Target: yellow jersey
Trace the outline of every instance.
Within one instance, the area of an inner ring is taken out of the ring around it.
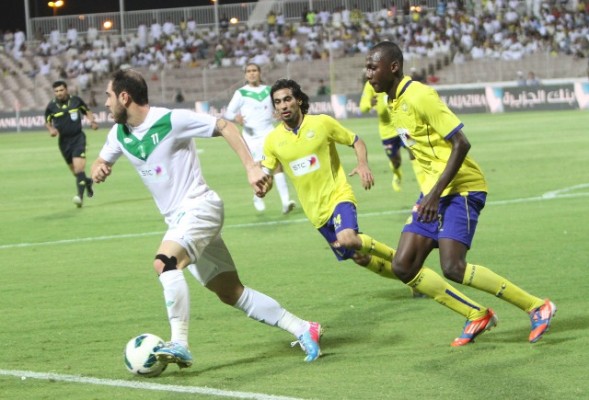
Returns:
[[[424,171],[426,178],[421,188],[424,194],[428,193],[438,180],[445,168],[452,150],[452,146],[448,139],[463,128],[463,124],[453,112],[443,103],[438,94],[433,88],[412,80],[410,76],[405,76],[398,86],[395,100],[389,101],[389,109],[391,117],[391,123],[394,127],[406,146],[410,149]],[[487,185],[483,174],[477,163],[467,155],[459,170],[442,194],[444,196],[457,193],[473,191],[480,191],[487,192]]]
[[[382,140],[385,140],[397,136],[397,132],[391,124],[391,117],[388,108],[388,96],[385,92],[379,93],[375,92],[371,84],[367,81],[364,86],[359,105],[360,111],[363,113],[367,113],[374,108],[378,116],[378,124],[379,134]],[[372,105],[372,98],[377,95],[377,101],[375,106]]]
[[[269,133],[265,140],[263,166],[273,171],[279,162],[296,190],[301,205],[307,217],[316,228],[320,228],[329,220],[337,204],[344,202],[357,203],[351,186],[348,182],[336,148],[336,143],[351,146],[355,143],[357,136],[333,118],[327,115],[304,115],[302,123],[297,131],[291,131],[282,123]]]

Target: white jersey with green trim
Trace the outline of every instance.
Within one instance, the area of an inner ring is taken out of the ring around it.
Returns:
[[[207,138],[212,137],[217,119],[207,114],[194,112],[189,110],[173,110],[157,107],[151,107],[143,123],[136,127],[120,124],[114,125],[108,134],[106,142],[100,152],[99,157],[112,164],[123,154],[128,158],[151,193],[162,215],[167,218],[179,207],[209,190],[202,173],[194,139],[198,137]]]
[[[255,137],[264,136],[274,129],[274,124],[275,120],[273,116],[274,111],[270,94],[270,87],[265,85],[253,86],[248,84],[237,90],[235,92],[227,107],[224,118],[231,120],[235,119],[236,115],[240,114],[244,118],[243,127],[244,134]]]

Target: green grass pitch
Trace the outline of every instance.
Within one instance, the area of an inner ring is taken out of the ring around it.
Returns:
[[[487,266],[540,297],[550,297],[560,308],[550,331],[538,344],[528,344],[529,320],[526,314],[493,296],[461,286],[464,292],[498,312],[499,326],[479,338],[476,344],[454,350],[449,344],[462,331],[463,318],[428,299],[412,299],[409,290],[396,281],[383,279],[348,262],[338,263],[324,241],[299,210],[282,217],[277,192],[270,193],[265,214],[257,214],[251,203],[251,192],[238,159],[221,138],[197,141],[207,184],[219,192],[227,205],[224,237],[233,254],[244,283],[276,298],[289,310],[307,319],[320,321],[327,329],[322,342],[323,357],[308,365],[300,348],[290,348],[291,335],[245,318],[239,311],[222,304],[187,273],[192,298],[190,336],[195,365],[183,371],[171,365],[159,378],[148,379],[131,376],[122,363],[122,349],[130,338],[147,331],[168,339],[169,331],[160,285],[152,269],[152,260],[166,227],[151,198],[126,159],[119,160],[109,181],[95,187],[95,196],[78,209],[70,202],[75,190],[74,181],[59,154],[56,141],[45,132],[0,134],[1,189],[0,194],[0,344],[0,399],[214,399],[221,398],[292,399],[535,399],[579,399],[587,396],[587,355],[589,351],[589,246],[589,113],[580,111],[492,115],[463,115],[464,131],[473,145],[471,153],[486,173],[491,190],[468,261]],[[377,185],[370,191],[362,190],[357,177],[350,178],[359,200],[360,229],[395,247],[400,230],[417,195],[417,186],[405,152],[403,192],[394,194],[390,185],[391,174],[379,140],[375,119],[352,119],[342,122],[365,139]],[[103,143],[107,129],[88,131],[88,163],[92,163]],[[344,166],[349,172],[355,161],[352,149],[339,146]],[[437,255],[430,256],[427,264],[439,272]]]

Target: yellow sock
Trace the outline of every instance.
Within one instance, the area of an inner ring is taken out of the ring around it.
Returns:
[[[403,174],[401,169],[400,167],[398,168],[393,168],[393,174],[397,176],[399,180],[402,180],[402,176]]]
[[[485,267],[479,265],[467,264],[463,280],[463,284],[487,292],[505,300],[528,313],[540,306],[545,302],[541,299],[531,295],[508,280]]]
[[[377,241],[371,237],[365,234],[358,234],[358,236],[362,242],[362,248],[358,251],[362,254],[376,255],[376,256],[391,262],[393,257],[395,253],[395,249],[392,248],[383,243]]]
[[[365,266],[365,268],[383,277],[393,279],[398,279],[398,277],[393,273],[391,260],[387,260],[373,255],[370,258],[369,264]]]
[[[466,317],[470,321],[484,316],[488,309],[475,302],[453,287],[439,275],[427,267],[423,267],[415,277],[414,279],[407,283],[407,285],[432,298],[439,303]]]
[[[411,162],[412,168],[416,177],[417,182],[419,186],[422,191],[423,185],[424,182],[426,177],[424,172],[423,171],[423,170],[416,159],[412,159]]]

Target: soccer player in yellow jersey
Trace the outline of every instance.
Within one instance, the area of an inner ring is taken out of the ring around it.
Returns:
[[[461,336],[453,341],[452,346],[460,346],[470,343],[481,333],[495,326],[497,322],[496,313],[465,296],[422,264],[434,248],[439,247],[441,267],[445,277],[452,281],[484,291],[509,302],[529,314],[531,322],[530,342],[537,342],[548,329],[557,307],[549,300],[533,296],[503,277],[483,266],[466,262],[466,255],[471,245],[478,221],[478,217],[485,204],[487,187],[483,173],[477,164],[468,154],[470,144],[462,130],[463,125],[457,117],[440,99],[436,91],[430,87],[414,81],[403,73],[403,55],[399,47],[391,42],[381,42],[370,50],[366,59],[366,77],[377,92],[388,93],[391,122],[406,145],[418,160],[426,175],[421,194],[408,221],[403,229],[397,250],[393,260],[393,270],[400,280],[464,316],[467,320]]]
[[[295,187],[302,207],[307,217],[329,243],[338,260],[351,259],[358,264],[384,277],[397,278],[392,272],[391,260],[394,253],[393,249],[365,234],[359,233],[356,209],[357,201],[341,164],[335,144],[340,144],[352,147],[355,152],[358,164],[348,175],[359,175],[363,187],[367,190],[373,186],[374,178],[367,161],[367,152],[365,144],[359,137],[328,115],[308,115],[309,99],[294,80],[280,79],[271,87],[271,95],[275,111],[282,122],[266,137],[262,165],[269,176],[280,165]]]
[[[364,86],[359,105],[361,113],[367,113],[374,109],[377,114],[379,123],[378,128],[384,150],[389,160],[389,164],[393,173],[392,187],[394,191],[401,191],[402,174],[401,165],[401,157],[400,150],[404,145],[391,123],[390,115],[388,110],[387,101],[388,97],[386,93],[376,93],[374,89],[367,80]],[[424,174],[414,156],[408,151],[412,166],[414,172],[419,186],[420,186],[424,178]]]

